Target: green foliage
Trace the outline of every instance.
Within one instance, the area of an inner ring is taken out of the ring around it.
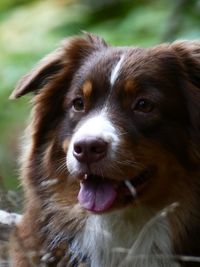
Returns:
[[[200,34],[199,22],[200,6],[197,0],[188,1],[182,0],[119,0],[87,0],[81,1],[59,0],[43,0],[39,1],[17,0],[0,0],[0,7],[0,107],[0,175],[4,177],[6,185],[10,188],[16,186],[17,182],[16,178],[17,174],[16,159],[19,153],[19,140],[22,134],[30,109],[29,101],[30,97],[25,97],[16,101],[9,101],[8,98],[16,83],[20,77],[27,73],[38,60],[58,45],[61,39],[71,35],[81,34],[81,30],[89,31],[101,35],[107,42],[117,45],[139,45],[146,46],[155,44],[164,41],[170,41],[176,38],[198,38]]]

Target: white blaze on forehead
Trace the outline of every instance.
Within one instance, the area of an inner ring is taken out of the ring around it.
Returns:
[[[121,66],[124,59],[124,55],[123,54],[120,58],[120,59],[117,63],[113,69],[111,73],[110,80],[111,85],[113,86],[119,75]]]

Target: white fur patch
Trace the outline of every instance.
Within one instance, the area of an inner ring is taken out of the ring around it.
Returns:
[[[102,111],[98,114],[94,115],[94,116],[89,118],[84,121],[79,125],[78,126],[75,133],[74,134],[70,143],[67,155],[67,166],[70,173],[75,173],[79,171],[79,163],[75,157],[73,155],[73,151],[74,143],[82,138],[86,137],[95,137],[100,138],[104,140],[108,143],[110,147],[109,152],[109,156],[112,157],[115,153],[117,147],[119,143],[119,140],[117,130],[108,118],[105,111]]]
[[[112,87],[113,86],[119,75],[121,66],[124,59],[124,55],[123,54],[120,58],[120,59],[116,65],[115,66],[111,73],[110,79],[110,83]]]
[[[1,210],[0,211],[0,223],[3,224],[7,225],[12,226],[16,225],[21,222],[22,218],[22,215],[16,214],[17,213],[12,213]]]
[[[81,253],[90,257],[91,267],[162,267],[181,267],[178,263],[174,261],[171,252],[170,229],[168,219],[165,213],[162,212],[155,215],[154,213],[150,212],[148,208],[135,207],[102,215],[90,215],[87,220],[84,232],[79,233],[73,242],[72,246],[72,250],[75,255]]]
[[[58,183],[60,181],[56,178],[53,179],[45,180],[41,182],[41,186],[46,187],[52,186]]]

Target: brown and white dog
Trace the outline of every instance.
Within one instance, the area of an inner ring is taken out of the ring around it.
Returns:
[[[27,130],[21,160],[21,174],[25,197],[24,217],[15,230],[11,244],[12,267],[47,266],[128,267],[161,267],[200,266],[200,170],[200,41],[181,41],[170,44],[164,44],[149,48],[127,47],[110,47],[102,39],[91,34],[87,34],[82,38],[77,37],[65,40],[60,48],[42,60],[40,64],[29,74],[23,78],[14,91],[10,98],[17,98],[34,90],[33,109],[30,123]]]

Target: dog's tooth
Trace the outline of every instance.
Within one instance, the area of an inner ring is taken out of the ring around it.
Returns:
[[[85,174],[84,176],[84,180],[87,180],[88,178],[88,174]]]
[[[129,180],[126,180],[124,181],[126,186],[127,186],[131,193],[134,198],[138,197],[137,196],[137,192],[135,188],[131,183]]]

